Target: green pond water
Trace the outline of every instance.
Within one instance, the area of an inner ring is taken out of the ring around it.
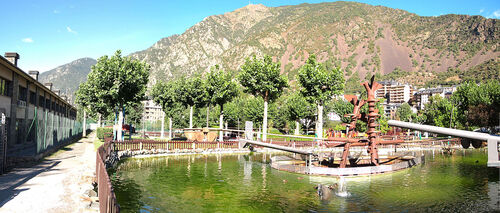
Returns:
[[[437,151],[426,151],[426,162],[415,167],[393,173],[371,176],[338,178],[301,175],[272,169],[268,164],[271,154],[197,155],[142,158],[129,158],[124,160],[112,171],[111,178],[122,212],[495,212],[500,211],[499,196],[499,169],[486,167],[487,155],[485,150],[459,150],[452,156],[446,156]],[[324,190],[318,193],[317,185],[331,186],[332,190]]]

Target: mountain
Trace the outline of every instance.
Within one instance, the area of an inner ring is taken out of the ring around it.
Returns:
[[[419,86],[438,78],[438,74],[453,69],[467,70],[499,57],[500,39],[498,19],[488,19],[481,16],[455,15],[446,15],[435,17],[424,17],[402,10],[351,2],[333,2],[335,3],[305,4],[293,6],[269,7],[261,5],[251,5],[220,15],[209,16],[180,35],[174,35],[161,39],[148,49],[131,54],[134,58],[147,62],[152,66],[150,84],[184,75],[188,76],[209,71],[211,66],[218,64],[227,70],[236,71],[244,62],[245,58],[255,54],[259,55],[268,54],[276,61],[281,63],[282,71],[293,81],[300,65],[304,64],[310,54],[316,54],[319,60],[329,66],[341,66],[345,72],[346,78],[356,77],[360,80],[371,74],[387,74],[395,70],[407,71],[407,75],[399,79]]]
[[[49,71],[43,72],[39,75],[39,81],[43,83],[52,82],[55,89],[60,89],[62,94],[66,94],[72,103],[74,99],[74,94],[78,87],[80,83],[86,81],[88,75],[91,69],[91,66],[96,64],[98,62],[94,59],[90,58],[81,58],[64,65],[62,65]]]

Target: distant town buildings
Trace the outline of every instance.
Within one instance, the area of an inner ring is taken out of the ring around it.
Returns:
[[[406,84],[402,84],[398,82],[394,81],[381,81],[377,82],[383,85],[382,89],[377,90],[375,94],[377,98],[384,98],[384,102],[382,102],[385,110],[385,115],[391,118],[395,118],[396,110],[404,103],[409,103],[412,107],[414,111],[421,110],[425,108],[425,104],[429,103],[429,98],[435,95],[439,95],[442,97],[449,97],[452,93],[456,91],[456,86],[450,87],[442,87],[422,89],[416,90],[412,85]]]
[[[425,104],[427,104],[431,96],[438,95],[442,97],[446,97],[448,98],[453,93],[456,91],[456,86],[452,86],[454,87],[439,87],[435,88],[423,89],[418,90],[415,94],[415,107],[419,110],[421,110],[425,108]]]
[[[145,100],[147,101],[143,101],[144,106],[143,117],[145,121],[155,122],[156,121],[161,121],[161,119],[163,119],[164,112],[162,111],[162,107],[158,105],[152,100]]]
[[[384,107],[385,111],[385,115],[390,117],[394,117],[397,109],[404,103],[408,103],[413,97],[414,90],[412,86],[407,84],[402,84],[398,82],[394,81],[381,81],[377,82],[384,86],[381,89],[377,90],[375,94],[376,98],[384,98],[384,102],[382,103]]]

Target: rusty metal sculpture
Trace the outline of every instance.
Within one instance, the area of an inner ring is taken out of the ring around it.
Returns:
[[[376,129],[379,125],[376,121],[379,116],[378,108],[376,110],[376,104],[378,101],[375,97],[375,92],[382,87],[382,85],[374,81],[374,75],[369,82],[365,82],[360,85],[364,86],[367,92],[367,100],[358,100],[357,96],[351,95],[345,95],[346,100],[353,104],[354,108],[352,113],[344,116],[351,118],[351,122],[346,125],[350,130],[354,130],[356,127],[357,120],[362,120],[367,122],[367,132],[368,138],[354,138],[353,135],[354,131],[350,131],[347,136],[347,138],[331,137],[328,139],[335,142],[326,142],[325,145],[331,147],[343,146],[344,148],[339,167],[344,169],[347,165],[350,147],[355,146],[367,146],[370,157],[370,163],[373,165],[379,165],[379,159],[377,145],[382,144],[397,144],[403,142],[402,140],[390,140],[388,141],[380,140],[379,133]],[[368,114],[362,114],[360,110],[365,103],[368,103]]]
[[[374,81],[374,76],[372,76],[370,83],[366,82],[362,84],[365,88],[367,92],[368,111],[369,113],[367,116],[367,124],[368,128],[367,131],[369,143],[369,147],[368,152],[371,156],[371,163],[374,165],[378,165],[379,163],[377,145],[378,140],[378,136],[379,130],[378,132],[375,128],[380,125],[376,123],[376,120],[379,116],[378,110],[375,109],[376,103],[378,101],[375,97],[375,91],[383,87],[382,85]]]

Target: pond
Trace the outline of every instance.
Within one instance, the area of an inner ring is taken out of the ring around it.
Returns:
[[[310,176],[274,170],[268,164],[271,154],[197,155],[141,158],[129,158],[121,161],[111,175],[112,181],[122,212],[375,212],[472,212],[499,211],[499,169],[486,167],[487,155],[485,150],[459,150],[452,156],[442,155],[437,151],[426,151],[426,162],[415,167],[397,172],[372,176],[342,178]],[[318,193],[318,183],[321,190],[329,186],[333,190],[324,190]]]

